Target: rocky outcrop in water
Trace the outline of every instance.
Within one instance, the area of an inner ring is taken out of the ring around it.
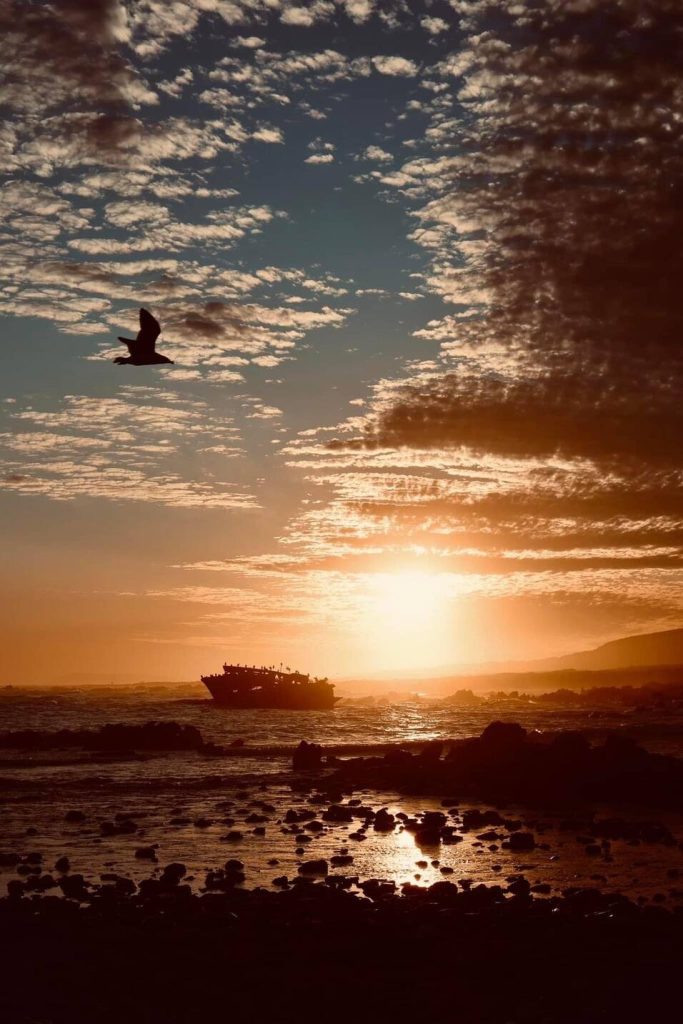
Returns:
[[[29,730],[0,732],[0,748],[34,750],[73,748],[107,752],[116,752],[132,750],[145,751],[214,750],[214,745],[205,743],[200,731],[192,725],[170,721],[139,724],[115,723],[105,725],[97,730]]]
[[[318,744],[312,743],[302,740],[294,752],[292,760],[293,771],[305,771],[314,770],[320,768],[322,761],[323,748]]]
[[[683,759],[649,753],[630,738],[611,735],[601,744],[593,746],[580,733],[566,732],[544,739],[530,734],[518,723],[493,722],[476,738],[454,741],[448,744],[445,755],[431,743],[424,753],[414,754],[404,751],[392,751],[383,757],[349,759],[342,763],[328,783],[342,788],[372,786],[409,793],[453,794],[491,802],[512,801],[521,803],[571,801],[576,800],[618,802],[683,808]]]

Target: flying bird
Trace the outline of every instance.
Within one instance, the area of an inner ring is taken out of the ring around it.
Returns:
[[[117,357],[114,361],[118,365],[129,364],[138,366],[168,363],[174,363],[170,359],[157,353],[155,349],[155,343],[161,331],[160,324],[148,310],[141,308],[139,312],[140,329],[135,340],[119,337],[118,340],[127,345],[129,352],[129,357]]]

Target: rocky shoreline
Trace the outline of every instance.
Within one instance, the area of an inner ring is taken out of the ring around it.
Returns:
[[[529,735],[518,725],[492,723],[479,738],[343,760],[310,743],[300,743],[287,779],[242,781],[230,790],[155,794],[145,808],[113,793],[41,818],[51,804],[33,800],[25,809],[32,822],[0,854],[7,896],[0,900],[0,939],[6,952],[0,963],[0,1019],[11,1024],[118,1024],[122,1021],[189,1024],[225,1015],[296,1024],[318,1016],[354,1021],[452,1018],[485,1024],[539,1024],[644,1020],[678,997],[676,982],[683,945],[683,844],[680,833],[681,761],[652,754],[618,737],[592,747],[580,734]],[[190,752],[203,749],[202,735],[143,726],[111,740],[178,743]]]
[[[435,741],[416,754],[398,748],[381,757],[350,759],[339,764],[328,783],[341,787],[373,786],[408,793],[427,793],[475,798],[490,802],[511,801],[530,804],[572,802],[611,802],[683,809],[683,759],[652,753],[639,746],[633,739],[611,733],[604,742],[592,745],[581,732],[562,732],[546,737],[531,735],[518,723],[492,722],[478,737],[445,743]],[[315,768],[323,751],[299,751],[300,767]]]
[[[683,914],[652,906],[641,909],[627,899],[580,888],[557,899],[535,898],[521,879],[506,886],[464,888],[448,880],[429,887],[405,886],[400,894],[387,885],[365,886],[362,896],[351,893],[338,875],[317,882],[300,875],[285,891],[243,890],[236,884],[195,897],[176,868],[133,896],[114,884],[82,906],[75,899],[0,900],[0,932],[4,947],[0,1016],[10,1024],[100,1022],[185,1022],[215,1019],[218,1014],[258,1021],[301,1022],[318,1017],[352,1021],[454,1018],[475,1022],[596,1022],[638,1020],[663,1011],[668,999],[677,996],[677,977],[683,946]]]

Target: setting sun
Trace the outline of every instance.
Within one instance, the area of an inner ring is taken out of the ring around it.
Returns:
[[[452,613],[452,581],[448,574],[419,571],[399,571],[373,575],[368,582],[367,622],[378,665],[389,667],[418,668],[443,663],[452,653],[452,626],[450,620]]]

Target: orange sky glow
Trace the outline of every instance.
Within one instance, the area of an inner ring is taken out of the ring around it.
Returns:
[[[190,680],[229,661],[284,664],[335,678],[543,658],[590,647],[620,636],[680,626],[683,613],[681,211],[683,95],[669,0],[648,21],[637,2],[590,0],[580,4],[454,0],[422,20],[405,4],[304,4],[295,16],[267,0],[214,4],[103,1],[87,9],[67,3],[57,26],[50,4],[27,4],[1,35],[8,119],[0,143],[0,317],[4,351],[0,389],[0,489],[5,583],[0,601],[0,682]],[[115,366],[120,334],[135,333],[142,304],[162,322],[159,346],[173,366]],[[48,57],[57,31],[64,60]],[[622,59],[609,40],[623,40],[629,60]]]

